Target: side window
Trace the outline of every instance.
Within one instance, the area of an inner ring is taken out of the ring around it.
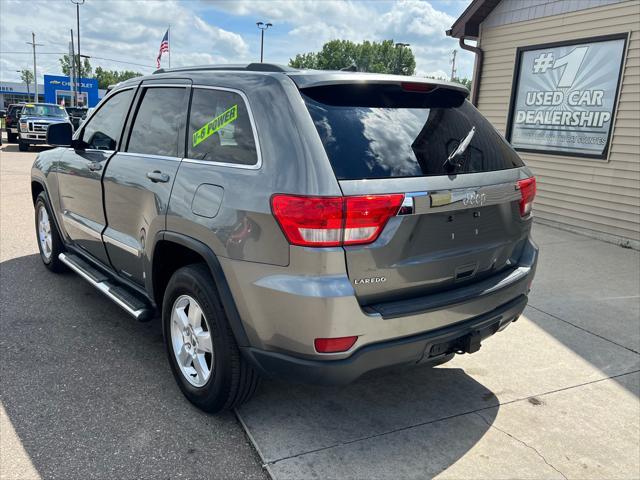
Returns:
[[[134,93],[134,89],[130,89],[116,93],[107,100],[85,126],[82,135],[82,140],[88,144],[88,148],[104,150],[115,150],[125,119],[128,110]]]
[[[205,160],[244,165],[253,165],[257,163],[257,153],[254,135],[248,111],[243,98],[237,93],[219,90],[194,88],[191,105],[189,124],[187,157],[192,159]]]
[[[181,120],[186,109],[185,94],[187,89],[180,87],[150,87],[145,89],[143,97],[134,120],[126,152],[145,154],[178,157],[178,143],[185,140],[179,138]]]

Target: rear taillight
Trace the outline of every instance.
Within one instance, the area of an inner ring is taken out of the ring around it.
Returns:
[[[358,337],[356,336],[348,336],[350,337],[328,338],[316,338],[314,341],[314,345],[317,352],[322,353],[335,353],[348,351],[355,343]]]
[[[320,247],[365,244],[375,241],[391,216],[397,213],[404,198],[403,194],[338,197],[312,197],[278,194],[272,197],[272,212],[290,243],[295,245]]]
[[[536,193],[536,181],[535,177],[531,177],[526,179],[520,180],[516,183],[521,194],[521,199],[519,203],[520,215],[523,217],[530,215],[532,209],[533,203]]]

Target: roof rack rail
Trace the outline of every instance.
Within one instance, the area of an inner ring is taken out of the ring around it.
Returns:
[[[180,67],[168,69],[160,68],[153,72],[153,74],[157,74],[175,72],[204,71],[209,71],[213,70],[222,71],[238,71],[238,70],[262,72],[280,72],[284,73],[297,71],[297,69],[285,65],[266,63],[251,63],[247,64],[229,64],[207,65],[184,67]]]

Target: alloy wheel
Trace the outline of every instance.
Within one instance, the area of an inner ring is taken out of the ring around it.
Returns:
[[[42,253],[42,254],[47,262],[51,259],[52,251],[52,236],[50,220],[45,206],[41,204],[38,211],[38,238]]]
[[[202,387],[207,383],[214,369],[214,354],[211,333],[207,320],[201,308],[195,299],[188,295],[182,295],[174,301],[171,316],[171,339],[174,356],[182,374],[189,383],[196,387]]]

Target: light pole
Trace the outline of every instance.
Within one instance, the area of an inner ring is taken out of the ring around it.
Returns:
[[[266,23],[259,21],[260,22],[256,22],[257,27],[261,30],[261,42],[260,59],[261,64],[263,61],[263,55],[264,35],[264,31],[273,26],[271,23]]]
[[[395,43],[396,50],[397,49],[399,49],[398,60],[398,66],[396,70],[396,73],[402,73],[402,54],[403,48],[411,46],[409,45],[411,44],[398,42],[399,43]]]
[[[76,5],[77,29],[77,41],[78,63],[78,68],[77,72],[78,78],[76,82],[76,96],[74,104],[77,105],[78,103],[78,97],[81,91],[80,79],[82,76],[81,50],[80,47],[80,33],[79,10],[79,6],[84,4],[85,0],[69,0]]]

